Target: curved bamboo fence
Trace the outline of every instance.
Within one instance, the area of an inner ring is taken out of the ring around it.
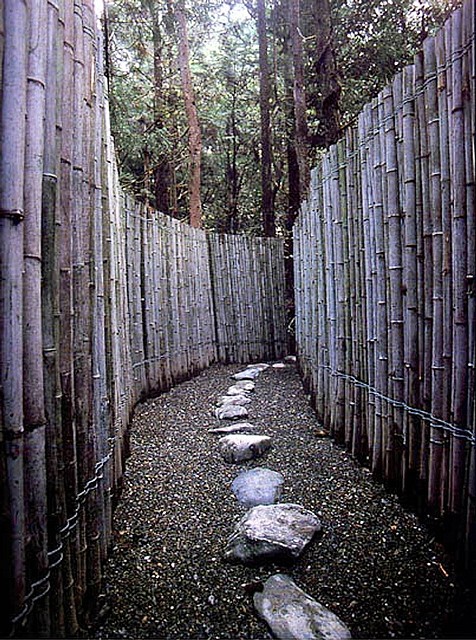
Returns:
[[[72,637],[83,634],[101,602],[102,569],[111,539],[111,511],[120,487],[128,443],[128,425],[134,405],[143,396],[159,392],[217,361],[245,362],[282,357],[286,351],[282,241],[208,235],[129,200],[119,188],[110,131],[101,31],[97,24],[92,0],[4,0],[0,14],[1,97],[0,162],[0,589],[2,637]]]
[[[466,0],[461,9],[456,10],[436,37],[427,39],[412,65],[404,69],[361,113],[356,124],[347,130],[344,138],[324,155],[313,172],[310,195],[294,228],[294,239],[297,351],[304,380],[311,390],[316,410],[325,427],[389,486],[416,499],[422,509],[456,542],[467,565],[476,570],[476,540],[475,295],[475,83],[474,0]]]

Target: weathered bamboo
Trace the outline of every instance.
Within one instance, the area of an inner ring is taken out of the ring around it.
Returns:
[[[373,211],[373,203],[371,197],[370,164],[370,149],[371,105],[367,105],[359,118],[359,147],[360,171],[362,178],[362,219],[364,259],[363,271],[366,294],[366,315],[365,336],[366,366],[368,373],[368,382],[371,387],[375,387],[375,368],[374,364],[376,339],[375,302],[376,289],[375,278],[375,261]],[[370,459],[372,459],[375,442],[376,409],[375,404],[375,398],[373,394],[369,394],[368,398],[369,404],[367,435]],[[377,441],[380,435],[377,430]]]
[[[1,467],[2,511],[8,515],[8,530],[2,544],[1,565],[2,579],[2,594],[8,616],[2,632],[9,633],[8,621],[21,612],[25,595],[25,511],[23,485],[23,408],[21,400],[23,395],[22,336],[22,314],[23,224],[24,213],[23,204],[24,181],[23,176],[25,145],[26,85],[28,29],[28,17],[26,3],[6,0],[3,9],[5,36],[4,55],[9,64],[3,64],[3,80],[0,128],[0,359],[0,379],[3,407],[1,421],[2,446],[6,448]]]
[[[404,254],[403,286],[404,302],[404,325],[405,329],[404,348],[404,360],[405,372],[404,395],[410,406],[420,406],[419,385],[419,367],[418,363],[419,351],[419,325],[418,302],[417,232],[415,144],[415,105],[413,92],[414,80],[414,66],[407,66],[404,71],[403,96],[403,179],[404,225],[403,232]],[[420,433],[420,422],[416,417],[408,414],[405,416],[404,433],[405,457],[404,465],[409,469],[404,488],[411,492],[418,472],[418,457]]]
[[[467,255],[468,293],[468,341],[469,345],[468,360],[468,405],[467,410],[468,424],[472,426],[473,435],[476,435],[476,401],[475,397],[476,377],[475,371],[476,365],[476,303],[475,298],[476,254],[475,248],[476,244],[476,179],[474,161],[476,154],[476,125],[474,117],[476,106],[476,59],[474,51],[475,28],[476,24],[475,15],[476,11],[474,3],[467,2],[463,7],[463,22],[464,36],[463,43],[473,42],[473,47],[466,47],[463,59],[463,83],[468,89],[469,98],[464,101],[465,150],[467,225],[467,243],[468,251]],[[469,454],[468,491],[468,498],[466,511],[465,534],[466,545],[465,550],[465,557],[470,559],[467,563],[468,572],[474,574],[476,567],[476,559],[471,559],[471,550],[475,548],[476,542],[476,446],[472,446]]]
[[[46,471],[47,475],[49,564],[51,573],[50,607],[51,621],[51,636],[65,636],[63,571],[58,562],[63,545],[60,532],[66,521],[65,489],[61,463],[62,459],[61,389],[59,359],[59,317],[60,313],[59,294],[58,228],[59,206],[58,180],[60,171],[59,160],[59,138],[57,133],[60,129],[61,115],[61,102],[57,97],[63,49],[62,27],[59,21],[60,16],[59,5],[54,2],[48,2],[47,35],[48,40],[45,89],[45,101],[46,105],[42,197],[42,298],[41,302],[44,375],[44,387],[46,430]],[[65,558],[70,554],[66,551]]]
[[[29,585],[43,578],[48,570],[47,541],[47,512],[45,438],[45,410],[42,353],[41,282],[41,215],[44,137],[45,97],[47,33],[29,28],[26,109],[28,115],[25,135],[24,196],[23,200],[25,212],[24,232],[23,315],[23,400],[25,439],[25,451],[24,468],[26,508],[26,526],[29,543],[26,549],[27,580]],[[40,637],[48,637],[50,633],[49,595],[43,595],[38,602],[34,617],[29,623]],[[46,4],[40,1],[30,3],[30,25],[46,23]]]
[[[451,54],[453,62],[451,118],[451,161],[452,179],[451,183],[453,208],[452,225],[453,322],[452,418],[457,426],[464,427],[467,423],[468,367],[468,284],[467,233],[466,188],[465,145],[463,81],[461,51],[462,53],[462,12],[459,8],[452,17],[452,41]],[[453,512],[460,512],[464,482],[466,458],[466,442],[454,437],[451,444],[450,507]]]
[[[389,309],[388,322],[389,336],[388,341],[390,382],[389,387],[390,396],[398,401],[403,401],[403,390],[404,376],[403,372],[404,350],[402,284],[402,245],[401,240],[402,232],[401,215],[399,197],[399,182],[394,113],[395,106],[393,98],[397,84],[401,83],[401,75],[397,75],[393,85],[384,89],[383,94],[385,123],[384,128],[385,145],[386,200],[385,207],[388,224],[388,259],[389,285],[388,289]],[[386,463],[385,476],[388,483],[395,485],[399,482],[401,475],[401,469],[398,462],[403,446],[403,416],[401,411],[391,409],[389,413],[389,431],[386,455]]]
[[[74,114],[73,102],[74,50],[73,36],[74,24],[74,6],[70,1],[63,4],[64,13],[60,15],[64,28],[62,77],[58,79],[62,84],[61,156],[60,193],[59,243],[60,293],[60,333],[59,337],[62,410],[63,461],[65,472],[66,519],[74,518],[76,514],[77,476],[76,437],[73,404],[74,388],[73,384],[72,321],[71,227],[73,118]],[[65,588],[65,631],[73,636],[78,630],[74,571],[75,559],[79,550],[78,533],[75,526],[68,537],[68,561],[63,566],[63,577]]]
[[[376,266],[376,340],[375,367],[375,385],[380,395],[376,399],[376,417],[372,469],[376,477],[381,477],[385,463],[384,459],[388,439],[387,424],[387,417],[388,407],[386,402],[381,396],[386,396],[388,391],[388,357],[387,312],[387,267],[386,262],[383,205],[383,165],[380,129],[379,124],[382,120],[382,110],[381,95],[373,102],[372,115],[372,123],[374,131],[371,149],[372,165],[375,176],[373,183],[373,204]]]
[[[433,281],[432,266],[432,226],[429,196],[429,165],[428,134],[426,126],[424,93],[423,89],[424,79],[423,51],[415,57],[415,81],[417,134],[416,138],[417,150],[417,173],[416,182],[417,186],[416,201],[417,231],[417,285],[418,299],[423,302],[419,306],[420,313],[419,332],[419,376],[422,381],[421,386],[421,407],[428,411],[431,405],[431,381],[433,320],[432,319],[433,303],[431,291]],[[426,485],[428,472],[429,438],[429,424],[423,420],[420,425],[419,477],[422,487]]]
[[[437,93],[435,42],[434,38],[428,38],[424,44],[424,64],[426,80],[425,93],[429,148],[429,184],[432,220],[432,250],[433,272],[432,294],[433,300],[433,321],[435,329],[432,340],[432,380],[431,413],[438,417],[443,417],[444,391],[444,372],[443,331],[439,329],[443,324],[443,235],[442,220],[441,171],[439,121]],[[439,501],[445,498],[442,483],[444,479],[443,460],[443,448],[445,444],[445,436],[440,428],[432,428],[430,435],[428,488],[428,501],[431,508],[438,509]]]
[[[345,185],[341,184],[339,167],[342,144],[338,143],[331,150],[331,175],[329,195],[332,201],[332,208],[333,212],[330,228],[333,240],[334,276],[336,282],[335,301],[334,299],[336,320],[335,327],[335,334],[332,347],[335,352],[334,373],[341,374],[345,371],[345,358],[346,326],[345,316],[346,310],[346,285],[344,269],[344,239],[342,202],[340,196],[340,189],[345,190]],[[344,427],[346,418],[345,389],[345,381],[340,375],[335,375],[335,399],[333,405],[333,432],[338,440],[345,442],[346,436]]]
[[[468,563],[469,538],[475,540],[474,423],[474,333],[475,208],[474,151],[474,3],[465,2],[435,38],[428,39],[412,66],[407,67],[360,115],[355,140],[346,132],[346,147],[336,167],[335,159],[342,146],[331,147],[312,174],[311,193],[298,218],[294,232],[297,350],[305,384],[310,388],[318,415],[334,436],[345,430],[347,446],[355,451],[360,426],[351,407],[361,389],[366,393],[365,439],[359,455],[370,462],[375,474],[412,496],[418,505],[448,524],[449,536],[466,536],[466,559]],[[329,413],[328,407],[344,397],[346,425],[339,423],[337,406]],[[345,392],[342,396],[336,378],[343,379]],[[345,179],[334,177],[345,166]],[[319,295],[312,290],[325,293],[322,309]],[[358,185],[357,205],[354,196],[354,184]],[[357,157],[355,178],[351,167]],[[345,213],[358,210],[357,218]],[[322,237],[316,244],[314,232]]]

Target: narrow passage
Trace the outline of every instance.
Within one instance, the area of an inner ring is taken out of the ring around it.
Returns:
[[[234,382],[231,376],[245,367],[219,365],[139,406],[132,423],[131,446],[121,501],[115,515],[114,549],[108,564],[106,604],[93,638],[248,639],[273,638],[266,624],[254,611],[252,591],[276,572],[286,573],[308,594],[335,613],[348,626],[354,638],[442,638],[455,631],[455,607],[463,601],[449,560],[416,516],[404,509],[398,499],[372,480],[368,471],[354,462],[347,452],[323,435],[293,365],[267,369],[258,376],[246,420],[255,425],[254,433],[272,436],[272,447],[260,459],[237,464],[224,462],[218,444],[220,436],[208,430],[225,424],[213,414],[218,400]],[[248,567],[225,562],[222,554],[238,520],[246,513],[231,491],[231,483],[241,471],[262,465],[285,476],[281,502],[295,502],[319,515],[323,533],[317,535],[297,561],[289,566]]]

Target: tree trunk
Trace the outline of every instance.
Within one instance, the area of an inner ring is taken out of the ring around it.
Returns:
[[[226,154],[225,181],[226,197],[225,212],[219,226],[219,232],[232,233],[238,231],[238,223],[237,216],[239,188],[240,184],[237,162],[238,145],[237,130],[236,97],[236,88],[233,86],[229,86],[228,90],[232,92],[232,109],[227,122],[227,137],[230,141]]]
[[[263,231],[265,236],[275,236],[275,226],[272,187],[272,155],[270,113],[270,79],[268,57],[268,51],[266,27],[266,9],[265,0],[257,0],[257,23],[259,50],[260,108],[261,132],[261,175],[262,197],[262,211]]]
[[[308,129],[306,109],[306,98],[304,70],[303,38],[300,28],[300,0],[289,0],[288,9],[288,17],[294,76],[294,90],[295,138],[295,146],[299,171],[299,186],[300,202],[306,198],[309,188],[310,177],[308,151]]]
[[[154,76],[154,126],[160,129],[164,129],[164,111],[163,62],[162,57],[163,45],[161,29],[159,18],[158,11],[155,5],[155,0],[147,0],[146,3],[150,13],[152,22],[153,50]],[[170,167],[169,159],[166,152],[159,150],[153,171],[154,175],[154,184],[155,208],[159,211],[166,214],[170,214],[169,188],[170,176]]]
[[[202,212],[200,191],[201,173],[201,160],[202,142],[190,67],[190,53],[189,49],[187,21],[183,2],[177,2],[174,6],[174,13],[178,29],[178,42],[179,52],[178,57],[185,105],[189,130],[190,177],[189,182],[190,213],[189,217],[190,225],[197,228],[201,227],[202,221]]]
[[[309,138],[313,146],[326,147],[336,142],[340,131],[339,112],[339,102],[341,90],[334,51],[330,0],[312,0],[311,9],[313,30],[309,35],[313,36],[309,54],[311,62],[311,75],[317,89],[314,93],[307,92],[308,105],[314,110],[316,119],[319,123],[317,129]]]

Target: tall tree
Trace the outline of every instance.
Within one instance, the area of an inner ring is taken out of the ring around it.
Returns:
[[[272,186],[272,148],[270,118],[270,101],[271,95],[268,53],[268,46],[266,12],[265,0],[257,0],[257,25],[259,49],[260,107],[261,139],[261,175],[262,209],[263,231],[265,236],[275,236],[275,229],[274,208]]]
[[[187,21],[184,0],[178,0],[173,7],[177,26],[178,44],[178,57],[184,100],[188,123],[188,138],[190,159],[189,191],[190,205],[189,221],[192,227],[202,227],[202,210],[200,189],[201,185],[201,168],[202,140],[190,65],[190,54]]]
[[[294,98],[295,132],[295,150],[299,175],[299,192],[301,202],[305,197],[308,191],[310,178],[309,161],[309,148],[307,114],[305,81],[303,35],[300,26],[300,0],[288,0],[288,12],[289,28],[294,76],[294,86],[293,90]]]
[[[306,38],[305,52],[308,63],[307,67],[306,86],[307,103],[310,112],[309,119],[309,139],[312,147],[327,147],[337,141],[340,130],[340,104],[341,85],[336,61],[333,26],[330,0],[303,0],[303,31]]]
[[[153,95],[153,126],[163,130],[165,125],[164,118],[166,110],[165,103],[167,99],[164,86],[163,50],[164,50],[159,4],[156,0],[142,0],[149,10],[151,19],[153,54],[153,82],[154,86]],[[155,166],[150,169],[154,175],[155,208],[163,213],[171,213],[169,192],[170,186],[170,160],[166,152],[160,148],[155,159]]]

